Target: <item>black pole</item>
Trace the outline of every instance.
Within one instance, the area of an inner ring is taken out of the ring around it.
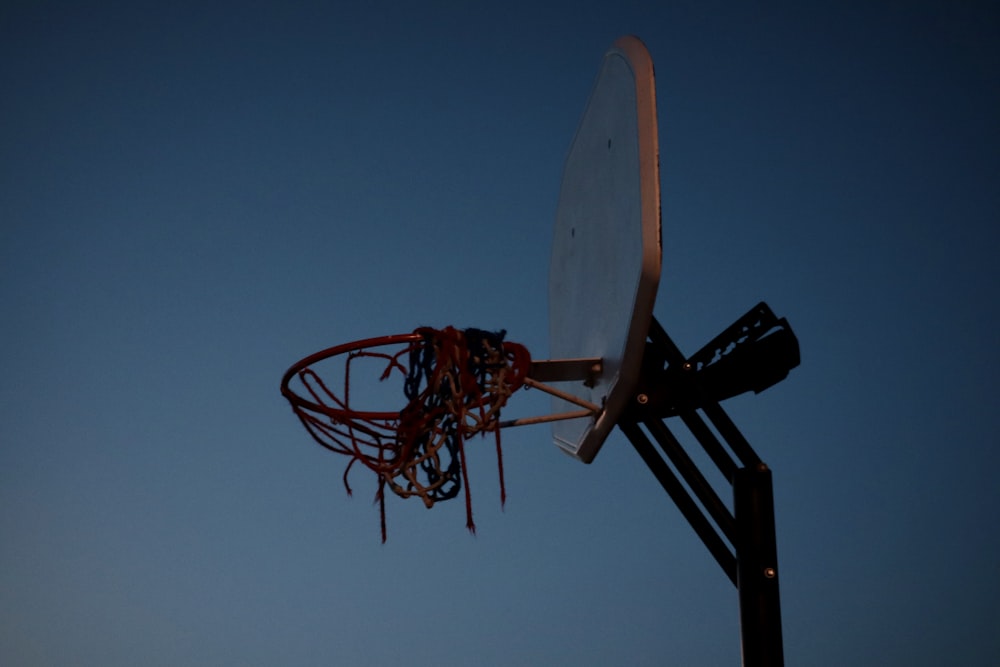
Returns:
[[[736,543],[742,655],[743,667],[783,667],[783,659],[778,570],[771,471],[762,463],[752,468],[743,468],[737,471],[733,479],[734,509],[736,524]]]

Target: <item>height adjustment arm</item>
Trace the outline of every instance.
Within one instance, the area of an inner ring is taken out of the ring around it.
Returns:
[[[760,302],[680,365],[669,363],[666,350],[655,343],[647,343],[640,379],[636,394],[639,399],[635,408],[645,416],[669,417],[699,408],[706,402],[718,402],[749,391],[759,393],[784,379],[800,363],[799,342],[786,319],[776,317],[766,303]]]

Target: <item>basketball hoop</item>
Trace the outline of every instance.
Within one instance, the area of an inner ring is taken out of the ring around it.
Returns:
[[[377,475],[382,541],[386,540],[385,487],[402,498],[420,497],[426,507],[456,497],[464,486],[467,528],[474,533],[465,444],[473,436],[494,433],[500,481],[501,505],[506,501],[500,433],[501,427],[571,418],[591,417],[601,410],[532,379],[528,374],[546,375],[541,369],[548,368],[551,377],[561,377],[559,368],[545,362],[533,362],[525,346],[503,340],[506,333],[448,327],[440,330],[424,327],[412,333],[371,338],[335,346],[306,357],[288,369],[281,382],[281,392],[314,440],[327,449],[350,458],[343,477],[348,494],[352,492],[347,476],[357,461]],[[397,411],[377,411],[356,407],[352,371],[363,362],[373,362],[379,380],[403,379],[405,406]],[[525,386],[538,387],[579,405],[583,410],[556,415],[500,422],[500,412],[514,392]],[[343,389],[336,390],[324,376],[343,372]],[[328,363],[333,360],[341,362],[341,370]]]

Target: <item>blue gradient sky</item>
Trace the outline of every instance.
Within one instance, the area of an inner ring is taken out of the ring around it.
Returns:
[[[547,265],[561,166],[604,50],[621,34],[639,34],[656,62],[662,160],[664,275],[655,315],[689,354],[762,298],[789,319],[802,342],[803,365],[766,394],[731,400],[728,411],[774,471],[786,656],[788,665],[996,665],[1000,654],[1000,532],[990,526],[1000,507],[997,400],[1000,212],[1000,20],[994,3],[490,3],[100,3],[12,1],[0,7],[0,614],[0,664],[16,666],[235,665],[736,665],[739,660],[736,592],[622,436],[614,434],[592,466],[558,453],[544,425],[505,433],[508,505],[501,511],[491,448],[470,453],[478,536],[467,534],[460,502],[434,508],[390,498],[388,544],[380,545],[373,481],[356,474],[352,499],[340,482],[343,461],[312,444],[277,391],[289,363],[335,343],[435,324],[503,328],[540,358],[547,356]],[[528,392],[517,397],[516,415],[545,410],[549,401]]]

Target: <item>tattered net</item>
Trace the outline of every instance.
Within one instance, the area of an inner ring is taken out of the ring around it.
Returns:
[[[455,498],[464,487],[467,527],[474,532],[465,447],[466,440],[477,434],[494,433],[500,479],[501,503],[505,501],[499,416],[509,397],[525,383],[532,361],[524,345],[504,341],[505,332],[490,332],[478,329],[424,328],[402,335],[376,338],[324,350],[291,367],[284,377],[281,390],[312,437],[325,448],[351,458],[344,472],[344,485],[351,494],[348,474],[357,461],[377,474],[382,541],[386,541],[385,487],[404,498],[419,496],[428,509],[439,501]],[[359,360],[374,360],[382,367],[380,381],[398,375],[403,379],[404,407],[397,412],[374,412],[351,408],[351,370]],[[344,386],[338,395],[316,369],[322,360],[344,356]],[[297,392],[289,386],[296,377],[301,385]]]

